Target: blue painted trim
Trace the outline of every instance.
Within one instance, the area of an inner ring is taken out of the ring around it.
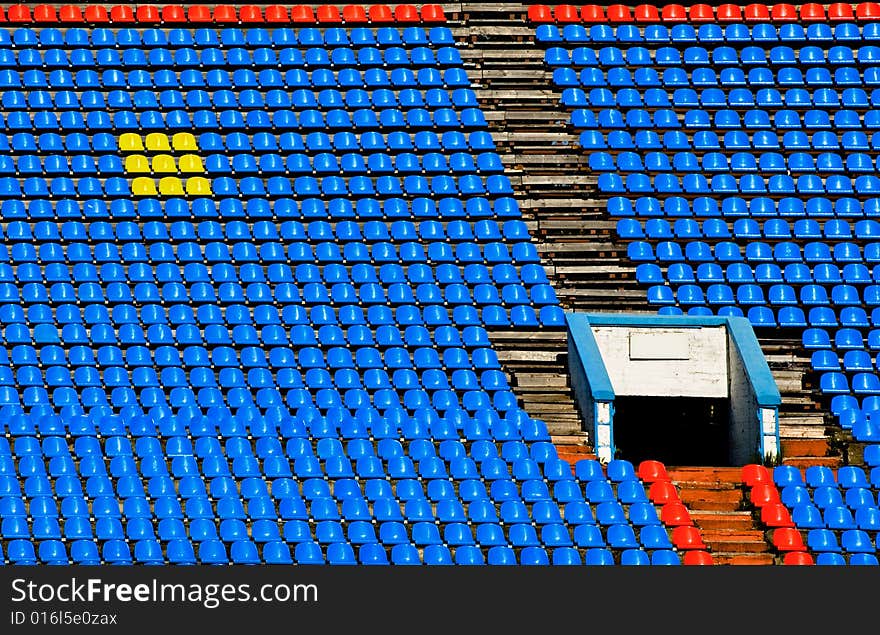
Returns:
[[[741,357],[757,399],[758,405],[764,407],[778,407],[781,403],[781,396],[771,372],[750,323],[748,318],[712,316],[669,316],[626,314],[587,313],[583,314],[586,327],[595,326],[647,326],[693,328],[709,326],[726,326],[728,331]]]
[[[573,344],[583,365],[587,382],[594,401],[613,401],[616,396],[597,344],[592,333],[590,321],[587,314],[579,313],[565,313],[569,337]]]
[[[670,327],[692,327],[719,326],[726,325],[730,318],[719,316],[661,316],[654,314],[647,314],[643,315],[633,314],[588,313],[568,315],[583,315],[589,325],[598,326],[647,326]]]
[[[777,408],[781,403],[781,396],[768,364],[748,319],[739,317],[729,317],[728,322],[728,330],[741,358],[756,397],[759,407]]]

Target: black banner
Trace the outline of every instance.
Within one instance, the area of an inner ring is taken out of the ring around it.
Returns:
[[[241,629],[271,629],[315,626],[335,629],[377,627],[391,633],[410,628],[457,629],[467,634],[478,628],[554,631],[560,628],[611,627],[631,634],[637,627],[673,633],[701,625],[710,632],[730,620],[758,633],[775,624],[789,630],[802,625],[811,633],[820,622],[833,623],[845,614],[845,624],[864,624],[861,612],[876,624],[878,618],[872,600],[880,581],[877,568],[775,567],[448,567],[199,567],[0,567],[0,633],[135,629],[139,634],[157,629],[212,628],[225,635]]]

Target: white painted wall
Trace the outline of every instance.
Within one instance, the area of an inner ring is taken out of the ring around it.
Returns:
[[[673,328],[653,328],[622,326],[593,326],[593,333],[616,395],[621,396],[639,396],[728,398],[728,339],[725,327]]]

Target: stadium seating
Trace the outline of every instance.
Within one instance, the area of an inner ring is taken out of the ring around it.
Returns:
[[[6,8],[0,36],[0,87],[2,91],[0,297],[0,537],[6,562],[16,564],[386,564],[676,565],[685,550],[696,563],[712,562],[690,520],[670,509],[681,536],[674,542],[633,466],[618,459],[605,469],[592,459],[572,466],[558,457],[545,426],[519,407],[489,334],[503,328],[560,329],[564,315],[542,268],[440,5],[258,6],[18,5]],[[675,496],[662,464],[643,468],[666,503]]]
[[[756,328],[797,329],[811,354],[819,388],[842,426],[859,442],[880,443],[880,376],[877,369],[880,242],[877,237],[880,112],[878,108],[877,3],[808,5],[637,6],[531,6],[529,12],[545,61],[582,145],[621,240],[652,305],[662,314],[747,316]]]

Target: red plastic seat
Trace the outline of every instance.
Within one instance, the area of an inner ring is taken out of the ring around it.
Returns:
[[[394,10],[394,16],[396,21],[400,23],[414,23],[419,22],[420,19],[418,10],[414,5],[404,4],[400,4]]]
[[[253,5],[245,5],[240,7],[239,12],[239,18],[242,23],[261,23],[264,21],[261,9],[260,7]]]
[[[364,23],[369,22],[365,8],[361,5],[347,5],[343,7],[342,16],[345,23]]]
[[[580,12],[582,21],[586,23],[604,23],[607,21],[603,7],[598,5],[583,5]]]
[[[676,548],[683,550],[705,549],[707,547],[702,540],[701,534],[697,528],[692,526],[678,526],[673,529],[672,536],[672,541]]]
[[[778,4],[773,6],[771,12],[771,20],[774,22],[793,22],[798,20],[798,15],[797,8],[791,4]]]
[[[772,478],[767,468],[761,465],[753,464],[742,466],[741,474],[743,481],[747,486],[751,487],[758,483],[772,482]]]
[[[866,20],[875,21],[880,19],[880,3],[874,2],[863,2],[858,5],[856,9],[856,19],[861,21]]]
[[[136,11],[136,19],[139,24],[158,24],[161,20],[158,7],[151,5],[140,5]]]
[[[441,5],[435,4],[429,4],[421,6],[421,16],[422,22],[429,23],[442,23],[447,21]]]
[[[279,5],[271,5],[266,7],[264,13],[266,22],[275,23],[286,23],[291,20],[286,7]]]
[[[661,12],[661,18],[663,22],[672,23],[679,23],[686,22],[688,18],[687,10],[683,5],[675,4],[670,4],[664,6]]]
[[[161,18],[163,23],[169,24],[186,23],[186,13],[182,5],[165,5],[161,11]]]
[[[109,15],[106,8],[100,5],[90,5],[85,8],[84,15],[85,21],[89,23],[96,24],[106,23],[109,22]]]
[[[746,6],[743,13],[746,22],[768,22],[770,19],[770,12],[766,4],[753,3]]]
[[[214,8],[213,15],[214,22],[218,24],[238,24],[238,18],[235,7],[231,5],[218,5]]]
[[[710,22],[715,22],[715,16],[713,6],[706,4],[697,4],[691,6],[689,12],[689,18],[691,22],[699,23]]]
[[[648,494],[650,499],[656,504],[663,505],[672,502],[680,502],[680,498],[674,485],[669,481],[657,481],[650,485]]]
[[[381,5],[370,5],[369,12],[370,21],[374,23],[389,23],[394,21],[393,12],[389,6],[380,4]]]
[[[543,23],[553,22],[554,20],[551,8],[546,5],[530,5],[528,11],[528,18],[530,22]]]
[[[802,539],[801,533],[797,529],[788,527],[783,527],[774,530],[772,540],[773,544],[778,550],[786,552],[793,551],[805,551],[806,549]]]
[[[337,7],[330,5],[321,5],[317,7],[316,14],[316,18],[319,23],[326,24],[336,24],[342,22],[342,17]]]
[[[188,22],[193,23],[208,23],[212,22],[211,12],[209,6],[199,5],[193,5],[188,8],[187,14]]]
[[[62,23],[82,23],[84,20],[81,6],[75,5],[64,5],[59,8],[59,18]]]
[[[7,8],[7,18],[9,22],[16,23],[30,23],[32,19],[30,8],[28,5],[17,4],[19,5],[12,5]]]
[[[806,552],[801,551],[787,552],[783,559],[783,565],[807,566],[815,565],[812,555]]]
[[[816,3],[808,3],[800,6],[800,19],[804,21],[824,21],[826,18],[825,11],[823,5]]]
[[[557,22],[562,23],[576,23],[580,22],[580,17],[576,6],[572,5],[564,4],[556,6],[554,13]]]
[[[650,484],[659,481],[667,481],[669,478],[665,466],[662,462],[654,460],[645,460],[640,463],[638,467],[638,477],[643,481]]]
[[[290,19],[296,23],[315,23],[315,16],[311,6],[305,5],[296,5],[290,8]]]
[[[739,5],[729,4],[718,5],[716,12],[716,15],[719,22],[741,22],[743,19]]]
[[[636,22],[643,23],[654,23],[659,22],[659,11],[655,5],[642,4],[635,7],[634,12],[634,18]]]
[[[780,499],[778,489],[771,483],[757,483],[752,489],[750,493],[750,499],[753,505],[760,508],[770,504],[779,503]]]
[[[700,550],[694,550],[692,551],[687,551],[684,555],[682,561],[684,565],[693,566],[708,566],[715,565],[712,556],[708,552]]]
[[[113,23],[120,24],[135,23],[135,16],[131,6],[123,5],[117,5],[110,8],[110,19]]]
[[[829,5],[827,12],[828,19],[832,21],[853,21],[855,17],[852,7],[849,3],[841,3],[839,2]]]
[[[772,528],[787,527],[795,527],[788,510],[782,503],[772,503],[764,506],[761,510],[761,521],[767,526]]]
[[[55,23],[59,20],[54,6],[44,4],[35,6],[33,10],[33,18],[35,22],[42,23]]]
[[[661,520],[665,525],[674,527],[681,526],[691,526],[693,522],[686,507],[681,502],[671,502],[662,506],[660,514]]]
[[[606,17],[609,22],[616,23],[629,23],[633,22],[633,17],[629,6],[620,4],[616,4],[614,5],[609,5],[606,10]]]

